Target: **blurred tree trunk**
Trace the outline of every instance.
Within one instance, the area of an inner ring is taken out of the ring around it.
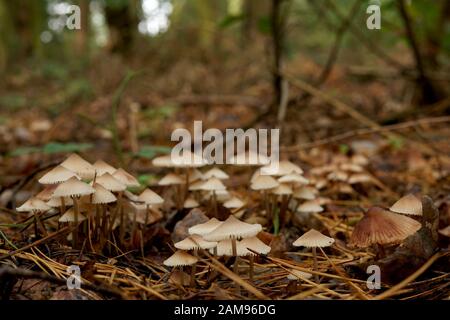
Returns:
[[[7,65],[10,58],[13,54],[13,35],[14,37],[12,22],[7,0],[0,0],[0,73],[5,70]]]
[[[446,27],[450,20],[450,0],[441,0],[439,3],[440,14],[439,18],[436,22],[435,27],[427,33],[425,46],[424,53],[425,57],[431,68],[438,70],[439,68],[439,64],[438,57],[441,51],[444,39]]]
[[[284,38],[283,31],[283,24],[281,10],[281,5],[284,0],[272,0],[271,15],[270,19],[271,23],[271,42],[273,58],[272,71],[272,86],[274,95],[274,99],[271,107],[270,114],[275,115],[280,104],[282,99],[282,80],[281,69]]]
[[[81,30],[76,30],[75,41],[75,50],[78,56],[83,57],[84,59],[88,57],[89,53],[89,43],[90,25],[89,23],[90,19],[89,0],[78,0],[78,4],[80,8],[81,20]]]
[[[137,10],[132,6],[136,6],[139,2],[135,0],[130,1],[107,2],[105,8],[105,14],[110,34],[110,51],[125,54],[129,53],[132,46],[139,20],[138,16],[136,14]]]

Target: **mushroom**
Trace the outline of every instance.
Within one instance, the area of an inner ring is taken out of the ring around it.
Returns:
[[[66,168],[80,176],[83,179],[91,179],[93,178],[95,174],[95,170],[93,166],[87,161],[82,158],[78,155],[74,153],[73,153],[65,160],[60,164],[61,166]]]
[[[188,209],[190,209],[195,208],[199,206],[199,203],[193,198],[189,197],[184,201],[183,208]]]
[[[289,272],[288,276],[287,274],[287,279],[291,281],[292,285],[293,283],[296,291],[297,290],[299,281],[302,280],[308,280],[313,276],[311,275],[313,274],[294,269],[290,269]]]
[[[95,225],[98,235],[102,238],[102,230],[104,234],[106,232],[107,224],[106,208],[103,206],[106,204],[116,202],[117,200],[116,196],[111,192],[98,183],[93,183],[93,187],[95,190],[91,198],[91,203],[95,205]],[[101,238],[100,241],[102,242]]]
[[[275,195],[281,197],[281,203],[279,211],[277,210],[271,211],[274,212],[273,218],[274,234],[277,235],[280,227],[284,226],[286,213],[288,209],[289,202],[293,192],[292,188],[289,185],[281,183],[278,187],[274,188],[271,192]]]
[[[100,176],[106,173],[108,173],[112,175],[117,169],[113,167],[104,161],[102,160],[97,160],[93,165],[95,171],[97,176]]]
[[[170,267],[181,267],[181,272],[183,272],[182,267],[196,264],[198,260],[198,258],[194,256],[193,256],[186,252],[181,250],[177,250],[176,252],[167,259],[163,261],[163,264]],[[191,283],[195,281],[194,279],[193,281],[192,272],[191,274]]]
[[[236,197],[233,197],[231,198],[225,202],[223,204],[224,207],[230,209],[238,209],[242,208],[245,204],[246,203]]]
[[[183,179],[179,176],[173,173],[169,173],[159,180],[158,185],[163,186],[176,186],[177,188],[175,195],[176,193],[176,202],[177,208],[181,208],[181,206],[183,202],[183,198],[181,194],[182,191],[180,186],[184,184],[184,183]]]
[[[279,182],[272,177],[268,175],[258,175],[251,183],[250,188],[253,190],[258,191],[262,191],[264,199],[264,202],[266,213],[270,218],[272,215],[272,209],[270,205],[270,202],[268,190],[275,188],[279,186]]]
[[[77,228],[78,224],[87,219],[86,218],[86,217],[80,213],[76,214],[75,215],[75,211],[73,208],[69,208],[58,220],[59,223],[67,223],[72,224],[72,228],[75,230]],[[71,240],[74,241],[74,230],[72,233]]]
[[[29,199],[19,207],[15,208],[19,212],[31,212],[34,216],[34,225],[36,238],[38,235],[38,224],[43,230],[45,234],[45,229],[41,222],[39,217],[39,213],[44,212],[45,212],[51,209],[51,207],[49,206],[43,201],[35,197],[33,197]]]
[[[209,179],[214,177],[220,180],[224,180],[229,179],[229,175],[217,167],[215,167],[203,173],[203,179]]]
[[[156,205],[161,205],[164,201],[165,200],[153,191],[147,188],[137,197],[137,201],[142,202],[145,204],[146,212],[145,217],[144,230],[144,234],[148,223],[148,220],[150,212],[150,207]],[[136,212],[134,216],[133,228],[133,232],[134,234],[137,213]]]
[[[262,230],[262,226],[259,224],[249,224],[241,221],[236,218],[232,214],[227,219],[216,228],[203,236],[205,240],[210,241],[220,241],[224,240],[231,239],[232,249],[232,255],[236,257],[234,265],[234,272],[236,272],[238,264],[237,239],[246,238],[255,236]],[[219,247],[217,250],[219,251]]]
[[[78,221],[79,207],[78,199],[82,196],[92,194],[96,190],[89,185],[81,181],[74,177],[73,177],[59,185],[55,190],[53,194],[56,197],[71,197],[73,201],[73,206],[75,217],[74,225],[78,225]],[[77,244],[78,238],[78,233],[75,228],[72,233],[72,237],[73,247],[75,248]]]
[[[203,249],[211,249],[217,247],[217,242],[213,241],[208,241],[204,240],[201,236],[197,235],[192,235],[174,244],[175,248],[182,250],[188,251],[192,250],[196,258],[198,254],[198,250]],[[196,263],[194,263],[191,270],[191,287],[193,287],[195,283]]]
[[[193,226],[188,229],[188,233],[191,235],[198,235],[203,236],[213,231],[214,230],[223,223],[215,218],[211,218],[211,219],[204,223]]]
[[[421,200],[420,200],[412,194],[409,194],[401,198],[390,207],[390,211],[397,213],[399,213],[409,215],[422,216],[422,204]]]
[[[301,246],[304,247],[312,248],[312,251],[314,263],[313,267],[316,272],[317,270],[317,256],[316,249],[317,247],[321,248],[330,246],[336,241],[332,238],[324,235],[315,229],[311,229],[298,238],[293,244],[294,246],[299,247]],[[315,276],[316,283],[319,281],[317,273]]]
[[[253,273],[254,257],[256,254],[267,254],[271,251],[271,247],[262,242],[261,240],[256,237],[252,237],[250,238],[246,238],[241,240],[239,244],[242,247],[246,249],[249,256],[249,275],[250,281],[253,281]]]
[[[286,160],[283,160],[278,162],[278,167],[276,171],[273,171],[273,170],[270,165],[262,167],[261,170],[264,172],[270,173],[270,175],[277,176],[283,176],[291,174],[296,174],[300,175],[304,172],[303,171],[299,166],[291,162]]]
[[[421,227],[421,223],[409,217],[394,213],[379,207],[374,206],[374,207],[369,208],[362,219],[355,225],[350,241],[350,245],[357,247],[367,247],[374,244],[378,246],[379,254],[383,255],[384,251],[382,246],[389,244],[398,243],[402,241],[419,230]]]
[[[212,206],[214,211],[214,215],[217,217],[218,213],[217,194],[215,194],[219,191],[225,191],[226,189],[225,185],[217,178],[213,177],[204,182],[203,184],[200,188],[201,190],[210,192],[212,196],[212,198],[211,196],[212,202],[211,206]]]
[[[316,188],[305,186],[302,187],[294,191],[293,196],[293,198],[298,199],[308,200],[312,200],[315,199],[317,192]]]
[[[312,213],[321,212],[323,211],[323,207],[321,205],[320,206],[316,200],[308,200],[303,203],[297,208],[297,211],[303,213]]]

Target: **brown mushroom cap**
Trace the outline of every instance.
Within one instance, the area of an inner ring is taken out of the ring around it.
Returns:
[[[373,244],[381,244],[379,245],[391,244],[400,242],[416,232],[421,228],[421,224],[414,219],[388,211],[379,207],[371,207],[360,221],[355,226],[351,237],[350,244],[357,247],[367,247]]]
[[[37,181],[42,184],[57,184],[66,181],[71,178],[75,177],[79,179],[81,178],[74,172],[60,165],[58,165],[49,171]]]
[[[163,262],[164,265],[172,267],[181,266],[186,266],[194,264],[198,261],[198,258],[191,255],[186,252],[179,250],[178,250],[171,256]]]
[[[412,194],[409,194],[401,198],[390,207],[390,211],[410,215],[415,215],[420,216],[423,214],[422,211],[422,204],[421,200],[420,200]]]
[[[313,247],[327,247],[332,245],[335,241],[333,238],[324,235],[318,231],[314,229],[311,229],[298,238],[293,244],[294,246]]]
[[[83,182],[74,177],[73,177],[59,185],[58,186],[53,193],[54,198],[55,197],[80,196],[87,195],[94,193],[96,191],[90,185]]]

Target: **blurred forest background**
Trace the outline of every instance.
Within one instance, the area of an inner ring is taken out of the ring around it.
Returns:
[[[430,140],[448,141],[449,131],[445,116],[449,114],[450,48],[450,0],[384,0],[380,1],[332,0],[78,0],[73,2],[57,0],[0,0],[0,155],[1,185],[6,185],[44,163],[55,154],[72,151],[97,154],[112,163],[120,162],[144,173],[146,161],[170,147],[170,134],[176,127],[191,127],[193,120],[203,120],[205,127],[229,128],[268,127],[282,127],[281,143],[291,155],[306,148],[327,144],[345,153],[352,141],[340,138],[361,134],[360,130],[379,131],[406,122],[407,126],[420,118],[432,119],[427,126],[439,130],[438,136],[425,135],[415,130],[410,137],[428,145]],[[370,30],[366,27],[367,7],[372,4],[381,4],[381,30]],[[66,25],[70,4],[78,5],[81,12],[81,30],[70,30]],[[387,141],[389,147],[399,150],[406,142],[398,138]],[[445,153],[445,148],[433,147]],[[326,142],[330,136],[337,139]]]

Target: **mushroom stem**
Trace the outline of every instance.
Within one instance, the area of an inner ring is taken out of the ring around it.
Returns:
[[[66,209],[65,201],[64,197],[60,197],[61,201],[61,207],[60,205],[61,209],[61,215],[63,215],[65,213]]]
[[[77,245],[78,239],[78,219],[79,209],[78,202],[76,196],[73,196],[72,199],[73,199],[74,217],[74,229],[72,232],[72,245],[73,249],[75,249]]]
[[[318,270],[317,256],[316,247],[313,247],[312,250],[314,264],[313,265],[313,270],[316,271]],[[318,282],[319,282],[319,278],[317,274],[315,274],[314,277],[315,277],[315,281]]]
[[[253,282],[254,268],[254,255],[252,254],[250,254],[249,259],[249,278],[251,282]]]
[[[148,220],[148,216],[150,212],[148,211],[150,211],[149,208],[149,204],[146,204],[146,211],[144,224],[142,234],[143,232],[143,236],[145,233],[147,228]]]
[[[196,262],[192,265],[191,269],[190,286],[190,288],[194,288],[195,286],[195,277],[197,266],[197,262]],[[196,257],[198,256],[197,251],[198,250],[194,250],[193,252]]]
[[[217,198],[215,191],[211,191],[213,192],[212,196],[213,204],[214,215],[217,219],[218,215]]]
[[[118,203],[118,208],[120,216],[119,241],[120,244],[123,244],[125,235],[125,234],[124,213],[122,203],[122,192],[120,192],[119,195],[119,197],[117,201]]]

